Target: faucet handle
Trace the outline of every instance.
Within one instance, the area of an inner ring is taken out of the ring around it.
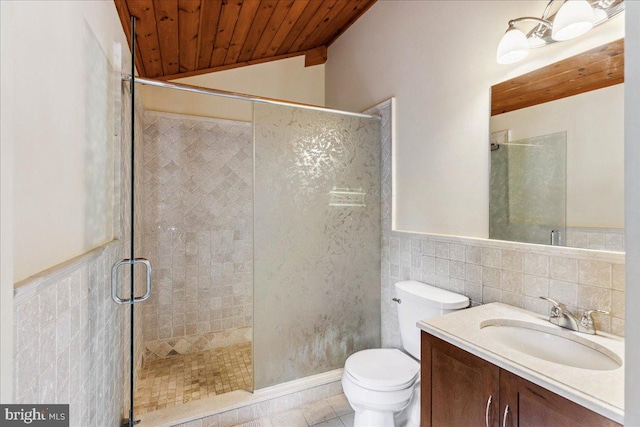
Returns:
[[[584,310],[580,321],[581,324],[586,327],[593,328],[593,325],[594,321],[592,315],[595,312],[605,314],[610,314],[610,312],[604,310],[596,309],[590,309],[588,310]]]
[[[551,310],[551,316],[554,317],[559,317],[563,316],[566,310],[566,305],[562,303],[560,303],[550,298],[542,296],[538,297],[549,302],[553,304],[554,307]]]

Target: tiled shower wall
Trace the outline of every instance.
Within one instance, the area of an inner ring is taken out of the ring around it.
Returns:
[[[145,357],[150,359],[198,351],[219,346],[249,341],[251,337],[252,311],[252,237],[253,233],[252,202],[252,129],[249,123],[177,115],[147,111],[145,115],[144,180],[144,254],[154,265],[156,292],[144,305],[144,337],[146,348]]]
[[[621,253],[609,253],[570,248],[437,235],[392,231],[392,122],[392,102],[386,102],[368,112],[382,116],[382,261],[382,343],[384,347],[401,347],[396,303],[391,300],[395,295],[394,283],[401,280],[416,280],[466,295],[476,304],[500,302],[523,308],[545,315],[549,314],[549,304],[538,297],[547,296],[564,303],[572,310],[596,308],[610,311],[610,315],[594,314],[597,329],[619,335],[624,335],[625,271],[625,256]]]

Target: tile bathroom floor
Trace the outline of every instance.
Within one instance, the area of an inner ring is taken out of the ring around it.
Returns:
[[[353,427],[354,412],[343,393],[332,397],[309,404],[300,408],[291,410],[256,420],[241,424],[235,427],[341,427]]]
[[[245,343],[182,355],[178,355],[146,362],[142,370],[136,388],[134,402],[135,411],[139,414],[177,405],[191,401],[236,390],[248,389],[252,388],[252,372],[251,343]]]

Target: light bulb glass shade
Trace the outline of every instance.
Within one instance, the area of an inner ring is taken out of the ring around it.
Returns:
[[[561,6],[554,19],[552,29],[552,38],[556,41],[562,41],[571,39],[579,36],[587,32],[593,27],[594,19],[594,10],[586,0],[568,0]]]
[[[497,62],[500,64],[511,64],[521,60],[529,54],[529,45],[526,36],[519,30],[514,27],[510,27],[504,34],[499,43],[497,50]]]

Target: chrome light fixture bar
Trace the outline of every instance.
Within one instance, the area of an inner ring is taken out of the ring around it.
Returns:
[[[569,40],[584,34],[593,28],[620,14],[624,9],[624,0],[550,0],[545,8],[541,18],[525,17],[509,20],[509,25],[498,46],[496,58],[499,64],[512,64],[525,58],[529,54],[529,49],[545,46],[554,42]],[[539,24],[526,34],[515,26],[522,22],[534,22]],[[553,15],[550,14],[553,4],[561,4]]]

